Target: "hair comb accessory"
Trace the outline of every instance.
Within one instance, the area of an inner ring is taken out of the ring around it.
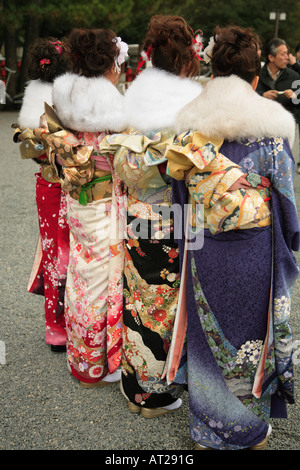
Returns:
[[[50,59],[44,58],[40,60],[40,65],[43,69],[45,65],[50,65],[51,62]]]
[[[144,49],[141,53],[141,56],[138,62],[137,68],[136,72],[138,73],[139,71],[145,63],[147,63],[151,62],[151,56],[153,52],[153,47],[151,43],[145,51]]]
[[[116,37],[112,40],[117,43],[116,44],[119,50],[119,54],[118,55],[115,59],[115,71],[119,73],[120,71],[120,65],[123,64],[128,56],[128,45],[126,42],[122,41],[120,37]]]
[[[61,54],[63,53],[63,43],[60,41],[56,41],[54,42],[50,41],[50,44],[54,45],[58,53]]]

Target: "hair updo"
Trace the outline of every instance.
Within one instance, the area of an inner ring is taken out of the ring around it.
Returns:
[[[244,29],[238,26],[231,26],[223,28],[215,27],[214,36],[215,45],[214,45],[211,59],[212,73],[215,77],[223,76],[236,75],[252,84],[253,79],[260,74],[261,65],[258,50],[257,36],[249,29]]]
[[[38,38],[29,45],[27,56],[27,75],[30,80],[35,80],[39,79],[42,81],[51,83],[56,77],[66,72],[68,68],[68,61],[66,53],[66,49],[64,43],[55,38],[49,37],[51,38]]]
[[[183,74],[189,76],[198,75],[200,72],[200,63],[192,48],[193,42],[193,35],[186,22],[181,16],[156,15],[151,18],[148,31],[145,38],[143,48],[145,50],[152,46],[151,58],[153,66],[174,74],[179,75]]]
[[[113,65],[119,53],[119,50],[115,41],[116,35],[112,30],[102,29],[74,29],[68,37],[67,42],[71,61],[73,68],[73,72],[88,77],[94,77],[104,75]]]

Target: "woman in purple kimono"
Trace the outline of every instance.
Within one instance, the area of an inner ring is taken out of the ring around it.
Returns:
[[[293,252],[299,250],[299,229],[293,187],[294,161],[290,148],[293,144],[295,124],[292,116],[277,103],[260,97],[255,91],[259,74],[260,62],[254,37],[250,31],[235,26],[222,29],[217,28],[205,52],[211,61],[213,76],[197,99],[183,108],[177,117],[178,140],[167,152],[169,174],[173,177],[173,201],[183,209],[188,206],[190,211],[189,226],[194,230],[194,241],[190,235],[179,241],[181,260],[181,302],[179,306],[169,355],[168,382],[188,383],[190,405],[190,433],[197,449],[233,450],[246,449],[264,449],[271,431],[270,418],[286,418],[286,403],[294,403],[293,385],[292,336],[289,320],[291,305],[291,289],[299,272]],[[196,227],[199,211],[203,215],[203,228]]]

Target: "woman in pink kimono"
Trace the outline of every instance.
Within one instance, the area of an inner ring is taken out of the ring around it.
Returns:
[[[46,344],[50,345],[53,352],[66,352],[66,336],[64,314],[64,296],[69,248],[69,231],[66,219],[66,202],[58,177],[54,175],[49,164],[45,150],[39,139],[34,136],[33,130],[40,125],[40,118],[44,111],[44,102],[52,104],[52,88],[53,80],[61,74],[66,72],[68,63],[63,43],[53,38],[38,38],[30,47],[27,58],[28,62],[28,76],[30,80],[25,90],[22,106],[18,118],[18,122],[14,137],[14,142],[21,142],[20,147],[21,157],[25,159],[33,159],[39,164],[40,168],[35,174],[36,180],[36,200],[40,233],[31,273],[27,288],[29,292],[45,296],[45,328]]]
[[[71,373],[85,387],[101,386],[118,381],[120,377],[119,367],[121,355],[122,325],[122,250],[123,244],[117,233],[118,215],[118,203],[123,199],[117,197],[118,186],[113,176],[109,158],[99,152],[99,143],[107,133],[123,131],[126,127],[123,109],[123,97],[116,88],[128,47],[113,31],[104,29],[72,30],[67,40],[73,71],[58,78],[53,84],[53,109],[47,108],[45,115],[45,126],[39,129],[41,137],[47,142],[49,158],[61,182],[63,189],[67,191],[67,217],[70,229],[70,252],[66,286],[65,313],[67,336],[67,356]]]

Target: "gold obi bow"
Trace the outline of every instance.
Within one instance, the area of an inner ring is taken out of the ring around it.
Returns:
[[[178,180],[185,180],[192,199],[192,205],[202,204],[204,209],[205,224],[213,234],[234,229],[251,228],[256,225],[260,227],[270,225],[270,210],[268,205],[270,181],[266,178],[255,173],[244,173],[239,165],[233,162],[219,151],[224,140],[209,139],[198,132],[184,134],[177,138],[177,144],[169,147],[166,153],[169,175]]]
[[[34,130],[34,134],[38,140],[42,142],[45,148],[49,161],[55,172],[60,182],[63,189],[68,191],[85,184],[91,181],[93,177],[95,169],[94,161],[90,158],[93,151],[93,146],[82,146],[81,142],[76,137],[71,131],[64,129],[53,109],[45,103],[45,113],[42,118],[42,123],[40,127]]]
[[[175,133],[171,130],[166,130],[162,132],[157,132],[149,136],[144,135],[132,128],[130,128],[119,134],[106,135],[99,145],[100,152],[114,154],[114,165],[116,172],[132,194],[133,192],[138,200],[136,191],[140,192],[144,195],[149,189],[163,188],[167,186],[158,169],[158,164],[166,162],[164,155],[167,147],[174,142]]]
[[[179,180],[185,179],[187,172],[195,167],[201,170],[205,168],[215,156],[218,152],[223,143],[223,139],[209,139],[198,132],[191,133],[187,133],[178,137],[175,144],[168,146],[165,156],[168,161],[168,172],[174,179]]]
[[[17,124],[13,124],[11,127],[15,129],[13,139],[14,142],[19,144],[19,148],[22,159],[33,159],[37,163],[41,165],[41,175],[46,181],[58,183],[59,179],[56,174],[56,173],[50,164],[48,160],[45,148],[32,129],[19,127]]]
[[[39,140],[35,135],[33,129],[18,127],[17,123],[12,125],[15,130],[13,139],[15,143],[20,143],[20,153],[22,159],[31,159],[38,158],[45,155],[45,149],[42,144]]]

